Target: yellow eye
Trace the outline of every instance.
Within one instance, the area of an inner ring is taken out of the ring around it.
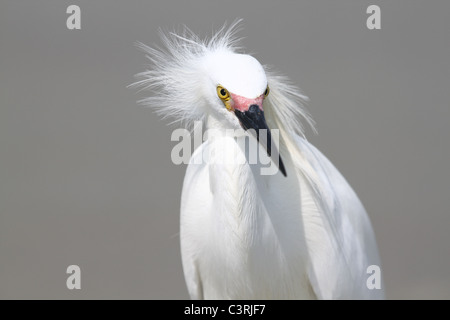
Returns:
[[[220,99],[226,101],[230,99],[230,95],[228,91],[228,90],[223,87],[219,85],[217,87],[217,94]]]
[[[269,95],[270,91],[269,87],[268,85],[264,93],[264,97],[267,97]]]

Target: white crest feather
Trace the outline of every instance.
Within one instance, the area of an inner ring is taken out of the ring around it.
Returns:
[[[206,56],[219,51],[228,51],[240,54],[242,50],[237,44],[241,39],[235,36],[239,29],[241,20],[237,20],[228,27],[225,25],[209,39],[201,39],[186,27],[178,34],[173,32],[169,33],[160,32],[164,48],[153,48],[141,43],[136,45],[143,50],[150,61],[149,69],[136,75],[137,81],[130,86],[133,87],[150,91],[151,95],[139,101],[139,104],[152,107],[164,118],[170,117],[176,122],[184,122],[188,127],[195,121],[202,120],[205,116],[208,107],[202,97],[205,78],[201,63]],[[302,107],[304,101],[308,100],[307,96],[302,95],[299,89],[289,83],[287,78],[276,74],[264,66],[271,90],[268,101],[275,106],[277,115],[291,132],[303,133],[300,120],[304,119],[314,130],[314,125],[312,120]]]
[[[228,27],[224,26],[209,39],[203,40],[186,27],[178,34],[173,32],[165,33],[160,30],[160,35],[164,48],[153,48],[141,43],[137,43],[138,47],[144,51],[151,64],[146,71],[139,73],[135,76],[139,80],[129,86],[151,91],[151,95],[139,101],[139,104],[152,107],[164,118],[173,118],[174,122],[181,122],[190,128],[194,121],[200,121],[204,119],[207,109],[206,101],[201,97],[204,89],[205,74],[201,63],[206,56],[215,52],[226,50],[235,52],[240,49],[235,45],[240,39],[233,36],[238,30],[237,26],[241,20],[237,20]]]

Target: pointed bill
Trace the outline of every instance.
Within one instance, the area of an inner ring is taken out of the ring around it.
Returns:
[[[277,164],[279,169],[285,177],[287,176],[285,168],[279,152],[274,144],[272,147],[272,138],[270,130],[267,125],[264,115],[264,111],[260,109],[258,105],[254,104],[249,107],[247,111],[241,111],[237,109],[234,110],[235,115],[239,120],[242,126],[245,130],[252,129],[251,132],[256,132],[256,137],[257,139],[265,149],[270,158]],[[260,138],[260,130],[264,130],[264,128],[267,133],[266,137],[262,136]]]

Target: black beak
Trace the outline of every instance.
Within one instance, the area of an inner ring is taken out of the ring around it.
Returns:
[[[268,154],[272,159],[272,151],[271,134],[264,117],[264,112],[260,109],[258,105],[254,104],[249,107],[248,111],[242,112],[236,109],[234,111],[236,116],[239,120],[242,126],[245,130],[252,129],[256,132],[256,137],[258,141],[264,146]],[[278,150],[275,151],[278,156],[278,166],[283,175],[287,177],[285,168]],[[260,129],[266,129],[267,135],[266,139],[262,139],[265,143],[260,142]]]

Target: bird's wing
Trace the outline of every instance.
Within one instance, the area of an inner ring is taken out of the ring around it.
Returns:
[[[347,298],[362,299],[366,298],[370,299],[383,298],[384,294],[383,290],[374,289],[370,291],[366,284],[368,277],[367,268],[371,265],[380,265],[374,234],[367,213],[352,188],[328,159],[318,150],[305,140],[297,136],[294,141],[306,160],[317,174],[322,190],[322,207],[318,210],[303,207],[318,199],[313,193],[302,193],[301,197],[305,236],[308,249],[308,276],[312,287],[317,297],[323,299],[338,299]],[[184,181],[181,204],[181,218],[180,235],[183,266],[186,284],[190,295],[192,299],[204,299],[204,287],[199,269],[198,247],[203,245],[197,242],[209,241],[198,237],[206,227],[199,212],[214,207],[211,190],[216,182],[210,180],[208,166],[199,158],[207,144],[203,144],[194,152],[187,169]]]
[[[321,190],[321,197],[316,197],[321,203],[318,210],[311,210],[309,215],[304,216],[305,224],[305,230],[310,260],[308,273],[311,284],[318,298],[331,299],[353,298],[358,299],[375,299],[384,297],[384,289],[369,289],[366,283],[369,276],[367,269],[370,265],[380,265],[377,246],[369,218],[360,200],[346,180],[329,160],[316,148],[303,138],[296,136],[294,140],[305,158],[317,174]]]
[[[209,208],[212,201],[212,196],[209,191],[209,172],[208,167],[202,159],[204,150],[207,144],[203,143],[194,151],[187,167],[183,185],[181,200],[180,221],[180,241],[183,269],[185,279],[188,291],[191,299],[198,300],[204,299],[203,286],[199,271],[198,249],[202,245],[198,243],[202,228],[206,227],[203,220],[199,218],[199,213]]]

